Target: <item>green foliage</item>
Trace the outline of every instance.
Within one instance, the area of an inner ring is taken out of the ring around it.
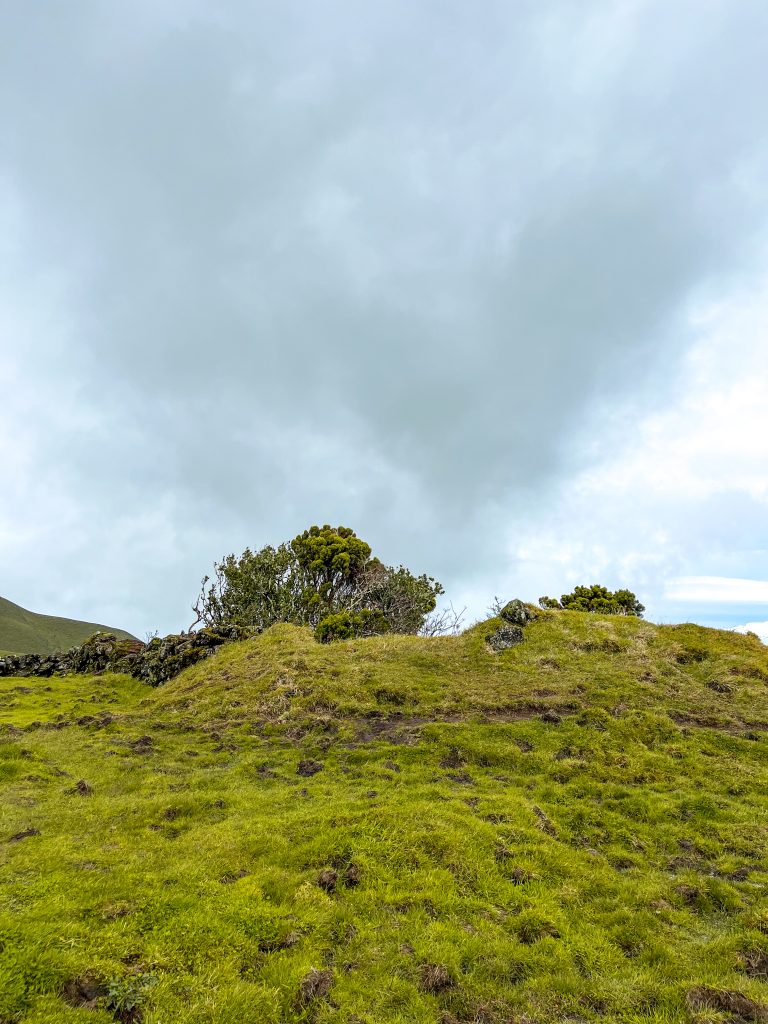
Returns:
[[[302,597],[306,607],[312,611],[330,609],[345,605],[359,588],[366,568],[371,558],[371,548],[367,543],[358,538],[350,528],[341,526],[334,528],[326,525],[321,528],[314,525],[295,538],[290,546],[296,561],[298,573],[304,584]]]
[[[634,617],[563,612],[541,615],[525,626],[525,642],[494,657],[485,650],[486,622],[454,639],[388,635],[318,645],[309,628],[281,625],[245,642],[228,644],[157,689],[110,673],[36,679],[0,679],[0,1020],[22,1024],[137,1023],[222,1024],[402,1024],[609,1021],[624,1024],[687,1024],[764,1018],[768,915],[768,688],[768,650],[752,638],[695,627],[658,627]],[[89,978],[100,995],[93,1007],[67,1001],[75,980]],[[706,650],[706,659],[679,661],[680,650]],[[726,695],[707,687],[712,679],[729,680]]]
[[[204,577],[200,596],[194,608],[199,621],[208,626],[216,626],[231,622],[261,630],[278,621],[305,622],[301,589],[297,576],[295,556],[288,545],[282,544],[277,548],[266,546],[255,553],[248,547],[238,558],[232,553],[215,565],[215,580]]]
[[[108,983],[105,1001],[107,1006],[114,1014],[118,1020],[128,1019],[133,1020],[138,1020],[136,1013],[144,1003],[149,990],[157,984],[158,980],[157,975],[146,973],[139,973],[133,975],[113,977]]]
[[[364,609],[356,613],[345,611],[325,616],[318,624],[314,632],[314,636],[319,642],[326,643],[336,640],[344,640],[382,634],[388,632],[390,628],[387,619],[381,612],[368,609]]]
[[[572,593],[562,595],[559,601],[554,598],[544,596],[539,599],[540,606],[545,609],[565,609],[603,614],[629,615],[642,618],[645,609],[634,593],[626,589],[619,589],[615,593],[602,586],[594,584],[590,586],[577,586]]]
[[[215,579],[204,578],[201,593],[194,607],[198,621],[212,627],[231,622],[261,630],[281,621],[316,627],[323,620],[346,613],[359,620],[348,619],[346,627],[338,620],[333,627],[337,639],[346,629],[351,636],[377,632],[418,633],[436,605],[436,597],[444,591],[437,581],[425,575],[415,576],[403,566],[391,569],[372,556],[370,546],[347,527],[312,527],[277,548],[267,546],[256,552],[246,549],[240,557],[231,554],[215,565]],[[368,612],[364,622],[358,618]]]
[[[421,629],[427,617],[436,608],[436,598],[445,592],[440,583],[427,575],[415,576],[403,566],[391,568],[374,559],[369,563],[361,589],[361,599],[365,605],[380,612],[389,625],[392,632],[417,634]]]

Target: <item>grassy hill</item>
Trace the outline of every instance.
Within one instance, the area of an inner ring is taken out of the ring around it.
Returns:
[[[123,675],[0,681],[0,1022],[109,1024],[112,1020],[162,1024],[362,1024],[543,1024],[547,1022],[738,1022],[768,1020],[768,650],[753,638],[691,626],[659,627],[634,619],[551,611],[526,628],[524,644],[495,656],[484,643],[488,623],[455,638],[385,637],[321,646],[303,629],[277,626],[256,640],[230,645],[155,691]]]
[[[5,599],[0,596],[0,653],[36,653],[45,654],[66,650],[82,642],[98,630],[114,633],[121,637],[131,638],[131,634],[103,625],[64,618],[33,613]]]

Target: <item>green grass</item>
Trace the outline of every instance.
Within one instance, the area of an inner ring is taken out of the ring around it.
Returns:
[[[30,653],[47,654],[65,650],[82,643],[97,630],[114,633],[119,637],[131,638],[131,634],[104,625],[33,613],[5,599],[0,597],[0,655]]]
[[[321,647],[306,631],[284,625],[242,645],[233,643],[156,691],[123,676],[0,680],[0,1021],[53,1024],[142,1020],[147,1024],[272,1024],[307,1021],[323,1024],[430,1024],[580,1021],[708,1022],[759,1019],[768,997],[768,651],[756,639],[689,626],[659,627],[635,620],[549,612],[528,628],[522,646],[493,656],[483,642],[487,624],[450,640],[390,636]],[[77,980],[96,986],[94,1008],[77,1008]],[[312,970],[326,973],[313,1000],[308,979]]]

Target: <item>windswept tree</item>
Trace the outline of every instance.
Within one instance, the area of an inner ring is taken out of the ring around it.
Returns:
[[[200,595],[193,608],[197,617],[194,625],[218,626],[228,622],[263,630],[280,621],[312,626],[318,639],[328,640],[390,632],[415,634],[428,629],[428,621],[444,588],[428,575],[416,576],[404,567],[388,567],[372,555],[370,546],[347,527],[313,526],[277,548],[267,546],[255,552],[247,549],[238,557],[231,553],[214,566],[214,575],[203,579]]]

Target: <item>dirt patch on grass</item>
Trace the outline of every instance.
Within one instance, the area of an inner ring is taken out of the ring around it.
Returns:
[[[722,877],[729,881],[735,881],[737,882],[746,880],[753,871],[763,869],[758,865],[743,865],[729,872],[719,873],[721,878]]]
[[[572,714],[579,710],[579,706],[571,701],[549,705],[545,702],[532,700],[496,708],[481,710],[469,709],[461,713],[443,713],[437,712],[432,715],[407,715],[398,712],[391,715],[355,716],[344,719],[344,723],[351,726],[354,731],[353,738],[344,744],[348,747],[381,740],[397,745],[413,745],[419,742],[423,726],[435,724],[466,724],[469,720],[474,725],[488,725],[507,724],[534,719],[539,716],[554,716],[543,719],[549,722],[560,722],[563,716]],[[533,748],[525,741],[515,741],[523,752]]]
[[[546,938],[551,938],[558,939],[560,936],[560,932],[554,923],[543,919],[523,917],[516,925],[516,931],[518,939],[525,945],[532,945]]]
[[[745,951],[741,955],[741,962],[744,973],[751,977],[756,978],[762,981],[768,981],[768,951],[758,948],[754,948]]]
[[[338,872],[332,868],[326,868],[321,871],[317,877],[316,884],[326,892],[330,894],[335,892],[338,884],[339,878]]]
[[[239,880],[248,876],[249,872],[242,868],[233,872],[229,872],[223,875],[219,880],[221,884],[232,884]]]
[[[146,735],[128,743],[128,747],[133,753],[141,755],[147,755],[157,753],[154,743],[153,737]]]
[[[522,885],[534,879],[535,876],[529,870],[519,867],[515,867],[509,872],[509,877],[515,885]]]
[[[719,680],[714,679],[705,683],[706,687],[714,692],[721,694],[729,694],[733,692],[733,687],[726,683]]]
[[[126,902],[122,902],[114,904],[108,904],[102,907],[101,912],[102,919],[106,921],[113,921],[130,915],[135,912],[136,908],[134,904]]]
[[[701,891],[699,887],[684,883],[675,886],[673,890],[686,906],[694,906],[698,901],[701,896]]]
[[[312,968],[301,981],[296,1000],[297,1009],[303,1009],[309,1006],[314,1002],[326,998],[330,993],[333,983],[333,973],[329,970],[320,970]]]
[[[454,769],[460,768],[465,762],[458,748],[453,746],[443,758],[440,763],[440,767]]]
[[[456,983],[449,970],[445,965],[437,964],[422,964],[419,969],[419,986],[422,991],[434,994],[439,993],[454,987]]]
[[[706,986],[698,986],[689,990],[686,995],[686,1003],[690,1011],[696,1012],[707,1010],[712,1010],[729,1014],[729,1020],[735,1024],[742,1024],[742,1022],[768,1022],[768,1006],[758,1003],[741,993],[730,990],[717,989]]]
[[[267,940],[262,940],[259,944],[259,950],[263,953],[271,953],[292,948],[298,944],[301,938],[300,932],[294,930],[281,937]]]
[[[540,807],[534,805],[532,809],[537,819],[537,826],[546,834],[552,837],[557,837],[558,835],[557,829],[552,821]]]
[[[680,711],[674,711],[669,714],[670,719],[678,725],[696,728],[709,729],[735,736],[747,738],[757,737],[757,734],[768,731],[768,722],[747,722],[743,720],[736,719],[728,721],[710,716],[693,714]]]
[[[407,698],[405,693],[399,690],[389,687],[380,687],[374,691],[374,697],[379,704],[387,704],[401,706],[406,703]]]
[[[357,717],[347,720],[354,730],[354,737],[344,745],[348,747],[353,747],[361,744],[384,740],[394,745],[410,746],[416,744],[420,740],[422,726],[431,723],[434,719],[421,716],[407,716],[397,713],[391,716],[370,718]]]
[[[70,1006],[77,1009],[97,1009],[99,1001],[107,996],[108,990],[104,984],[91,975],[86,975],[72,979],[66,983],[60,997]]]
[[[466,724],[469,720],[474,726],[508,724],[540,718],[545,723],[555,725],[582,711],[582,705],[573,701],[550,703],[540,700],[529,700],[502,707],[479,710],[469,708],[463,713],[435,713],[431,715],[407,715],[399,712],[389,715],[374,713],[368,716],[349,716],[338,723],[351,727],[354,735],[343,744],[348,748],[381,740],[395,745],[412,746],[418,743],[424,726],[436,724]],[[679,711],[674,711],[669,716],[675,724],[695,728],[710,729],[747,738],[768,732],[768,722],[749,722],[741,720],[731,720]],[[521,752],[528,752],[534,748],[527,740],[514,740]]]
[[[342,881],[345,886],[351,888],[356,887],[362,880],[362,872],[359,866],[354,863],[350,863],[344,870],[342,873]]]
[[[21,831],[9,837],[7,841],[9,844],[19,842],[27,838],[39,836],[41,832],[36,828],[32,827]]]
[[[735,676],[764,682],[768,682],[768,673],[759,667],[753,666],[746,665],[742,666],[734,666],[730,669],[730,673]]]

